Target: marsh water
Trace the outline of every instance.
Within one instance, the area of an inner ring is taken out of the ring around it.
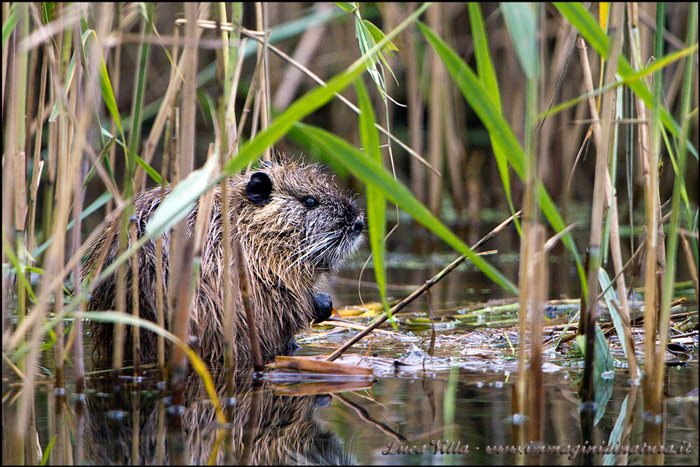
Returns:
[[[582,359],[571,343],[544,354],[543,444],[549,454],[533,458],[517,452],[532,446],[517,446],[515,430],[519,422],[512,403],[517,374],[515,313],[503,312],[475,319],[465,319],[476,304],[500,305],[512,297],[490,285],[473,267],[464,264],[400,314],[396,330],[385,326],[382,331],[361,341],[339,362],[372,367],[373,378],[307,378],[275,371],[254,382],[249,371],[227,378],[220,369],[210,368],[228,423],[218,422],[212,403],[196,373],[188,377],[183,404],[175,406],[156,369],[146,369],[139,379],[123,375],[116,386],[109,373],[92,372],[84,400],[75,397],[71,366],[67,368],[65,392],[54,389],[49,357],[42,368],[42,382],[36,385],[34,419],[39,447],[28,453],[28,463],[39,462],[44,454],[49,464],[158,464],[162,463],[329,464],[499,464],[516,462],[638,464],[644,461],[643,454],[585,456],[578,448],[582,443],[577,385],[582,373]],[[668,357],[662,430],[664,443],[677,451],[663,456],[666,465],[698,465],[698,343],[696,334],[683,352]],[[621,439],[632,449],[644,446],[645,420],[641,387],[630,383],[624,365],[617,361],[615,370],[606,376],[611,396],[597,414],[592,444],[605,447]],[[456,254],[442,251],[415,254],[409,246],[389,249],[387,274],[389,299],[402,299],[450,262]],[[359,252],[322,287],[332,295],[336,309],[378,301],[370,263],[359,280],[367,249]],[[346,328],[320,326],[296,338],[301,347],[297,355],[329,354],[358,331]],[[571,263],[563,252],[550,263],[549,298],[571,298],[576,276]],[[5,420],[12,413],[19,386],[12,376],[3,375],[3,411]],[[494,253],[486,258],[513,280],[517,279],[518,257]],[[567,323],[576,311],[564,305],[547,309],[546,324]],[[434,332],[421,321],[429,310],[428,299],[436,321],[433,356],[428,355]],[[512,231],[482,248],[511,250]],[[398,231],[404,240],[421,235],[406,221]],[[370,317],[352,317],[356,324],[368,324]],[[698,309],[696,302],[685,304],[684,310]],[[3,444],[9,440],[3,428]]]

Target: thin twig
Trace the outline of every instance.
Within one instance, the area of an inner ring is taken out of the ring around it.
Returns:
[[[449,265],[403,300],[389,310],[389,313],[386,312],[373,323],[352,338],[346,343],[331,354],[326,360],[332,362],[353,345],[387,320],[389,315],[393,316],[438,282],[468,258],[465,256],[460,256]],[[512,222],[514,218],[518,217],[521,213],[520,210],[500,224],[475,244],[471,249],[473,250],[479,247],[494,236],[499,233]]]

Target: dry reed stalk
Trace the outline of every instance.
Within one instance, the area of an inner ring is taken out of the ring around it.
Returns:
[[[33,171],[29,194],[29,214],[27,234],[28,236],[28,251],[33,252],[36,248],[37,243],[35,236],[36,214],[36,208],[39,184],[45,161],[41,159],[41,144],[43,133],[43,110],[45,106],[46,94],[46,85],[48,70],[48,61],[45,57],[42,61],[41,78],[39,92],[40,93],[37,105],[36,128],[34,149],[33,162],[34,169]]]
[[[131,311],[133,317],[140,318],[139,295],[139,264],[138,255],[133,255],[129,262],[131,265]],[[134,376],[138,377],[140,373],[140,328],[137,326],[132,326],[132,351],[134,370]],[[132,219],[129,224],[129,249],[138,241],[136,220]]]
[[[424,107],[420,89],[416,44],[414,33],[410,29],[404,33],[407,38],[407,62],[406,66],[407,84],[408,124],[409,125],[410,145],[416,152],[423,153],[423,121]],[[426,200],[425,187],[425,169],[417,158],[412,158],[410,163],[411,175],[410,185],[412,193],[416,196],[416,198],[425,204]],[[409,2],[408,16],[416,9],[416,2]]]
[[[14,184],[16,180],[14,176],[14,167],[19,146],[24,144],[24,137],[18,138],[18,128],[17,119],[11,118],[8,122],[3,147],[3,246],[2,260],[4,265],[7,260],[5,245],[10,245],[14,246],[17,240],[16,227]],[[23,428],[29,420],[23,417],[27,411],[23,406],[27,407],[33,399],[32,388],[25,386],[19,407],[15,412],[14,408],[8,410],[7,419],[3,418],[10,428],[7,434],[7,449],[3,450],[3,462],[20,464],[25,462],[25,448],[26,432]],[[5,82],[5,75],[13,78],[8,90],[9,96],[8,108],[12,113],[21,103],[16,102],[22,98],[19,96],[17,79],[20,78],[17,65],[18,55],[12,52],[9,64],[8,50],[18,42],[17,36],[26,31],[25,22],[28,21],[25,8],[19,8],[20,11],[16,28],[8,42],[8,47],[3,47],[3,109],[4,111]],[[10,289],[11,285],[10,274],[3,273],[3,299],[2,310],[3,338],[5,334],[6,325],[11,326],[12,311],[10,307],[12,293]],[[3,22],[8,13],[3,3]],[[34,370],[28,367],[28,372],[34,374]],[[18,319],[22,321],[27,321],[20,315]],[[18,287],[23,287],[17,279]]]
[[[607,92],[603,97],[601,117],[595,118],[596,108],[591,104],[590,111],[594,121],[593,125],[598,128],[599,137],[595,138],[596,144],[596,159],[590,234],[589,240],[588,291],[586,301],[585,318],[583,306],[581,308],[582,323],[585,327],[586,341],[584,375],[581,387],[581,397],[584,402],[594,402],[595,385],[593,378],[595,347],[595,327],[597,320],[598,272],[601,266],[601,251],[603,212],[605,201],[605,185],[608,167],[609,154],[612,147],[612,140],[609,135],[614,113],[616,96],[614,92]],[[611,9],[607,35],[612,36],[612,44],[606,63],[603,84],[607,84],[615,81],[615,75],[621,45],[623,13],[622,4],[614,4]],[[579,39],[579,49],[586,86],[592,88],[592,78],[585,45],[582,39]]]
[[[109,70],[115,99],[119,100],[119,94],[121,78],[121,63],[122,45],[119,43],[115,45],[115,49],[109,58],[111,62]],[[116,3],[116,18],[115,33],[120,34],[122,30],[122,4]],[[116,159],[116,145],[112,145],[109,151],[108,159],[110,167],[114,170]],[[110,131],[112,135],[117,135],[116,121],[110,118]],[[113,200],[109,200],[105,206],[105,213],[107,214],[113,210]]]
[[[661,413],[660,401],[655,399],[652,395],[655,391],[654,386],[656,332],[658,323],[656,283],[658,239],[657,218],[658,208],[657,188],[658,182],[658,152],[654,149],[659,147],[650,138],[651,130],[645,103],[637,96],[635,100],[638,119],[647,123],[639,125],[639,144],[644,185],[645,220],[646,229],[645,258],[644,270],[645,278],[645,291],[644,295],[645,315],[644,323],[645,335],[644,353],[645,357],[644,368],[645,377],[643,381],[644,387],[645,408],[654,416]],[[632,53],[632,66],[636,71],[642,67],[637,25],[638,21],[638,6],[636,2],[630,2],[628,6],[629,30]]]
[[[81,218],[85,196],[85,190],[82,186],[84,178],[86,165],[83,159],[80,164],[78,176],[74,180],[74,200],[73,219],[74,223],[72,235],[72,243],[71,251],[74,256],[80,249],[81,226],[82,226]],[[74,354],[73,363],[75,374],[76,394],[83,394],[85,386],[84,346],[83,337],[83,324],[82,319],[75,319],[71,332],[75,334]],[[80,295],[83,284],[80,272],[80,266],[78,262],[73,269],[74,295]],[[85,311],[85,301],[80,304],[80,311]]]
[[[625,339],[627,352],[626,356],[628,361],[630,378],[634,380],[638,379],[636,356],[634,350],[634,341],[631,334],[629,309],[627,299],[627,290],[624,275],[621,273],[623,269],[620,244],[619,223],[616,197],[614,196],[609,173],[606,168],[604,179],[605,200],[609,209],[610,221],[610,233],[609,242],[611,249],[616,276],[618,297],[620,305],[618,311],[622,319],[625,334],[620,338]],[[604,135],[596,106],[595,100],[592,96],[588,101],[595,144],[597,151],[609,151],[604,145],[606,135],[609,139],[609,132]],[[584,75],[585,93],[593,93],[593,88],[590,67],[587,63],[583,65]],[[582,61],[587,61],[587,56],[585,52],[585,43],[579,38],[579,48],[583,42],[581,53]],[[616,157],[616,153],[609,156]]]
[[[241,51],[240,32],[240,23],[242,15],[242,5],[234,5],[232,13],[232,25],[239,25],[232,27],[231,41],[236,46],[228,48],[229,40],[227,31],[222,28],[222,38],[225,45],[221,55],[221,61],[223,62],[224,90],[219,110],[219,123],[221,138],[218,143],[220,148],[219,159],[220,167],[224,166],[230,155],[234,156],[237,152],[237,144],[233,144],[237,139],[237,124],[235,116],[235,101],[244,55]],[[233,375],[236,364],[236,358],[234,350],[236,338],[235,331],[235,308],[234,293],[240,288],[236,282],[235,289],[230,267],[223,267],[224,337],[225,342],[224,351],[224,366],[229,375]],[[231,228],[229,188],[228,183],[231,177],[227,177],[220,183],[220,189],[222,201],[222,237],[223,261],[225,265],[232,265],[234,260],[231,241]],[[225,457],[232,461],[232,443],[229,439],[225,446]],[[227,22],[226,11],[222,4],[220,18],[221,22]],[[227,384],[227,397],[230,401],[233,396],[233,388]]]
[[[186,45],[183,54],[184,61],[183,72],[184,82],[182,96],[182,137],[178,145],[178,149],[173,167],[178,166],[178,178],[183,179],[193,170],[196,132],[195,122],[197,102],[196,91],[196,80],[198,49],[198,36],[195,21],[197,14],[198,3],[186,3],[185,14],[187,21],[185,28]],[[192,237],[187,237],[187,220],[183,219],[174,226],[172,236],[177,246],[175,250],[171,249],[173,261],[171,279],[171,303],[172,329],[174,334],[184,342],[188,342],[189,324],[192,296],[192,277],[194,245]],[[187,364],[186,355],[181,348],[174,346],[170,362],[169,384],[174,393],[172,402],[176,405],[182,405]]]
[[[443,150],[444,134],[444,117],[445,85],[446,79],[444,67],[437,53],[433,51],[431,55],[431,67],[429,105],[428,109],[429,115],[429,143],[430,162],[433,167],[441,168],[444,156]],[[428,206],[432,213],[439,216],[441,206],[442,178],[431,173],[428,178]],[[443,4],[438,3],[428,9],[427,16],[429,26],[438,36],[442,37]]]
[[[237,272],[237,279],[233,283],[238,282],[238,286],[241,294],[243,310],[246,315],[248,336],[251,349],[253,365],[256,372],[261,372],[264,370],[263,361],[258,340],[257,325],[255,318],[255,311],[252,301],[250,288],[249,267],[239,239],[236,237],[233,242],[234,267]]]
[[[542,368],[543,359],[542,354],[543,317],[544,305],[547,295],[548,283],[548,253],[544,246],[544,238],[545,232],[544,227],[539,223],[533,226],[532,245],[535,252],[535,257],[533,266],[529,272],[528,278],[529,284],[528,288],[530,292],[529,303],[531,311],[530,316],[530,346],[529,365],[527,370],[528,376],[527,414],[528,418],[527,429],[528,441],[543,442],[543,414],[544,386]]]
[[[189,330],[189,319],[192,297],[192,279],[194,243],[192,237],[184,237],[181,242],[180,253],[173,258],[173,267],[171,276],[173,277],[173,292],[170,294],[173,308],[172,312],[172,331],[182,342],[188,342]],[[173,405],[183,405],[182,394],[184,379],[186,375],[187,358],[183,350],[177,346],[173,346],[169,373],[171,389],[178,395],[173,397]]]
[[[269,78],[268,49],[267,45],[269,33],[267,23],[268,14],[266,14],[267,4],[260,2],[255,2],[256,16],[256,27],[263,35],[263,43],[258,45],[258,53],[262,58],[261,67],[261,71],[258,76],[260,81],[258,88],[259,98],[259,103],[256,95],[256,109],[259,109],[260,115],[260,130],[263,131],[267,128],[269,120]],[[268,146],[261,157],[264,161],[269,161],[272,146]],[[254,137],[255,132],[252,132],[251,139]],[[254,118],[253,122],[256,123],[258,119]]]
[[[163,235],[158,235],[155,240],[156,256],[156,303],[157,323],[160,327],[165,329],[165,319],[164,286],[163,279],[164,275],[163,266]],[[161,181],[159,201],[161,204],[165,196],[165,182],[168,177],[170,157],[173,145],[171,135],[175,113],[174,108],[171,108],[171,116],[165,128],[164,143],[163,160],[161,168]],[[165,371],[165,342],[164,337],[159,334],[157,338],[157,351],[158,365],[161,371]]]
[[[535,326],[538,322],[541,329],[541,317],[535,318],[535,314],[542,314],[541,307],[535,309],[536,295],[535,285],[536,281],[535,255],[543,243],[542,227],[539,221],[540,210],[537,192],[539,158],[536,143],[536,128],[539,103],[537,76],[528,76],[526,80],[525,103],[525,190],[523,200],[523,216],[519,271],[520,294],[519,299],[519,333],[518,374],[513,401],[513,415],[529,416],[529,395],[531,390],[535,390],[533,378],[537,379],[537,370],[529,371],[525,367],[527,342],[529,337],[531,350],[536,345],[541,347],[541,341],[534,344]],[[524,444],[530,434],[525,431],[526,424],[524,419],[513,427],[517,442]],[[528,321],[531,327],[528,332]]]

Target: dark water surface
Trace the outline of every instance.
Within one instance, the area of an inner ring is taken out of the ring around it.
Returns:
[[[344,361],[356,364],[361,355],[369,356],[363,363],[374,368],[373,380],[302,383],[269,375],[259,384],[253,383],[250,373],[227,379],[220,370],[212,369],[216,389],[230,423],[218,423],[212,404],[197,375],[189,376],[183,406],[174,406],[156,370],[147,370],[139,381],[122,376],[118,393],[109,374],[92,374],[85,401],[75,399],[71,367],[67,369],[65,395],[56,392],[51,382],[36,385],[35,417],[41,451],[34,452],[36,462],[54,439],[48,463],[130,464],[183,463],[314,464],[435,464],[439,465],[531,463],[582,464],[586,459],[575,447],[582,444],[577,384],[581,376],[580,357],[570,353],[570,346],[544,355],[543,440],[546,449],[575,450],[532,458],[502,451],[516,444],[512,402],[518,366],[510,345],[517,346],[517,328],[507,325],[509,316],[503,316],[503,326],[476,327],[452,320],[471,304],[512,297],[492,287],[474,268],[464,265],[431,290],[431,304],[437,318],[452,316],[438,325],[434,359],[427,356],[431,331],[406,324],[409,317],[423,316],[429,307],[424,296],[402,313],[398,330],[360,341]],[[698,344],[696,335],[690,351],[667,368],[663,424],[664,444],[686,452],[664,456],[666,465],[698,465]],[[593,432],[594,445],[605,446],[622,433],[629,447],[644,445],[643,389],[629,384],[626,370],[621,365],[607,376],[613,391]],[[413,255],[407,252],[388,255],[389,299],[403,298],[451,261],[455,254]],[[358,304],[358,275],[366,254],[361,252],[324,286],[337,308]],[[322,328],[296,338],[302,346],[299,355],[328,354],[357,331],[346,330],[321,336]],[[551,264],[550,298],[575,298],[576,273],[569,261],[554,257]],[[488,259],[516,283],[518,258],[501,255]],[[370,268],[364,272],[359,288],[365,303],[379,299]],[[643,455],[605,457],[601,454],[587,460],[599,464],[643,464]],[[20,385],[3,378],[3,412],[10,411]],[[555,318],[569,319],[573,312],[562,308]],[[9,442],[3,428],[3,444]]]

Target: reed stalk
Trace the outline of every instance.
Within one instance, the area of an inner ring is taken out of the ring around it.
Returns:
[[[71,251],[74,256],[79,251],[81,242],[80,242],[82,222],[81,217],[85,195],[85,191],[83,183],[86,165],[85,160],[81,160],[78,176],[74,179],[74,200],[73,217],[74,223],[72,235],[72,244]],[[73,356],[73,364],[75,372],[75,392],[78,396],[78,400],[82,402],[81,398],[84,393],[85,383],[84,348],[83,331],[83,321],[80,319],[75,319],[71,332],[74,333],[75,339]],[[83,281],[81,276],[79,263],[76,262],[73,272],[74,289],[73,291],[75,295],[80,295],[83,285]],[[85,311],[85,305],[83,301],[80,306],[80,311]],[[80,457],[78,453],[76,457]]]
[[[140,294],[139,271],[139,264],[138,255],[134,255],[131,259],[131,315],[137,318],[140,317]],[[132,335],[132,353],[134,369],[134,377],[138,377],[140,373],[140,361],[141,357],[140,340],[140,328],[135,326],[131,329]],[[130,249],[137,242],[138,238],[136,220],[132,219],[129,224],[129,245]]]
[[[24,242],[23,235],[24,221],[20,210],[27,197],[19,197],[25,193],[22,189],[26,179],[18,180],[16,175],[24,175],[24,167],[25,123],[24,118],[11,118],[7,126],[3,148],[3,265],[6,259],[5,244],[21,246]],[[3,46],[3,72],[12,78],[9,93],[8,107],[13,114],[24,116],[26,101],[26,81],[27,53],[19,50],[19,43],[28,35],[29,26],[28,5],[16,5],[17,25],[12,38],[13,53],[10,60]],[[33,392],[31,387],[35,371],[31,366],[35,365],[36,360],[30,360],[25,364],[20,364],[26,371],[25,385],[18,409],[10,420],[11,429],[8,435],[8,453],[3,455],[3,459],[13,463],[25,463],[25,457],[26,427],[29,423],[29,404],[33,402]],[[10,318],[10,275],[3,272],[3,336],[5,329],[5,320]],[[16,280],[18,296],[18,324],[24,321],[24,285],[20,280]],[[5,84],[3,82],[3,105]]]
[[[269,88],[268,37],[269,34],[267,24],[269,14],[266,14],[267,4],[262,2],[255,2],[256,20],[256,26],[258,30],[263,36],[263,42],[258,44],[258,54],[261,58],[261,69],[258,75],[259,83],[256,99],[256,108],[259,109],[260,121],[260,128],[262,132],[267,128],[270,117],[269,100]],[[265,150],[262,157],[263,160],[269,161],[271,152],[273,150],[272,146],[268,146]],[[251,135],[251,139],[255,132],[253,131]],[[254,117],[253,122],[258,122]]]
[[[424,107],[420,84],[419,80],[420,76],[417,60],[416,39],[413,33],[407,33],[407,65],[406,63],[407,85],[408,123],[410,139],[410,145],[417,153],[423,153],[423,121]],[[425,169],[417,158],[412,158],[410,163],[411,175],[411,191],[418,199],[425,204],[427,200],[425,192]],[[416,9],[416,2],[409,2],[409,14]]]
[[[444,131],[444,102],[445,94],[444,89],[446,78],[443,65],[437,52],[432,52],[431,57],[430,89],[428,113],[428,140],[431,166],[440,170],[443,162],[443,143],[445,139]],[[441,206],[442,178],[434,174],[430,174],[428,178],[428,206],[433,214],[439,215]],[[429,26],[440,36],[442,36],[442,4],[438,3],[427,11]]]
[[[586,301],[585,318],[583,305],[581,309],[582,321],[585,326],[586,341],[584,374],[581,389],[581,398],[584,404],[593,404],[595,400],[595,382],[593,378],[594,365],[596,324],[597,320],[598,272],[601,266],[601,250],[603,211],[605,201],[605,188],[608,175],[608,162],[612,145],[610,130],[613,120],[615,105],[615,93],[608,92],[603,97],[601,116],[596,118],[596,109],[592,104],[590,110],[594,121],[593,126],[599,128],[599,138],[595,138],[596,144],[596,152],[595,177],[593,191],[593,203],[591,217],[591,226],[589,242],[588,291]],[[622,4],[612,4],[608,27],[608,34],[612,44],[605,66],[603,84],[614,82],[621,45],[623,18]],[[584,40],[578,39],[586,86],[592,88],[592,80]],[[583,411],[582,424],[585,413],[589,419],[589,411]]]
[[[638,380],[637,364],[634,349],[634,342],[631,334],[629,309],[627,299],[627,292],[624,275],[622,273],[623,268],[619,238],[619,224],[616,198],[613,194],[609,173],[606,168],[603,181],[605,194],[605,201],[609,210],[610,224],[610,230],[609,243],[611,248],[616,276],[618,294],[620,306],[618,311],[622,319],[624,330],[624,335],[619,337],[627,342],[624,347],[629,366],[630,379]],[[593,122],[592,127],[595,144],[597,151],[614,151],[616,146],[612,140],[609,149],[605,147],[605,138],[610,139],[610,134],[602,131],[601,120],[594,100],[592,96],[588,101],[591,118]],[[593,92],[592,78],[588,64],[585,43],[579,38],[579,46],[583,65],[585,89],[587,93]],[[611,152],[608,158],[614,160],[617,155]]]
[[[237,137],[237,128],[235,116],[235,102],[236,88],[233,82],[238,60],[240,40],[240,24],[242,13],[242,3],[237,3],[233,5],[232,27],[232,34],[230,38],[226,29],[222,28],[221,32],[223,47],[221,53],[218,53],[219,72],[224,83],[222,97],[219,103],[218,111],[219,139],[217,143],[219,150],[219,163],[223,168],[231,152],[235,158],[236,149],[230,146]],[[222,234],[223,264],[227,266],[223,267],[223,318],[225,347],[224,352],[224,367],[231,376],[235,370],[235,311],[234,292],[239,289],[234,287],[230,264],[234,264],[231,239],[230,197],[227,176],[220,185],[222,212],[221,218],[222,226]],[[225,3],[221,3],[219,7],[219,20],[223,23],[227,22]],[[227,385],[228,397],[233,397],[231,385]],[[230,443],[226,443],[227,454],[230,459]]]
[[[669,325],[661,323],[660,307],[665,261],[663,245],[663,229],[656,224],[661,209],[659,195],[660,129],[660,119],[662,100],[662,75],[658,72],[653,78],[653,88],[654,98],[649,125],[650,141],[650,149],[647,153],[646,171],[644,173],[645,189],[644,193],[647,242],[644,274],[645,286],[644,302],[645,306],[645,366],[644,390],[645,426],[645,439],[650,444],[661,444],[663,437],[662,430],[663,420],[662,411],[664,360],[667,335],[660,332]],[[654,53],[659,55],[663,53],[663,39],[662,34],[665,18],[665,3],[657,3],[656,13],[657,19]],[[663,454],[647,454],[644,461],[658,465],[663,462]]]
[[[183,56],[184,60],[183,71],[184,83],[182,97],[182,137],[178,144],[178,149],[174,166],[178,166],[178,178],[183,179],[193,170],[195,145],[195,113],[197,104],[196,91],[196,77],[198,50],[197,43],[199,39],[195,22],[197,14],[198,3],[189,3],[185,5],[186,22],[185,27],[185,36],[186,44]],[[187,220],[183,219],[175,225],[172,235],[178,250],[171,250],[172,265],[171,284],[176,286],[171,289],[171,313],[174,335],[188,343],[190,307],[192,298],[192,265],[194,249],[193,238],[186,238]],[[183,349],[174,347],[170,363],[170,386],[175,392],[178,406],[181,402],[187,360]]]

